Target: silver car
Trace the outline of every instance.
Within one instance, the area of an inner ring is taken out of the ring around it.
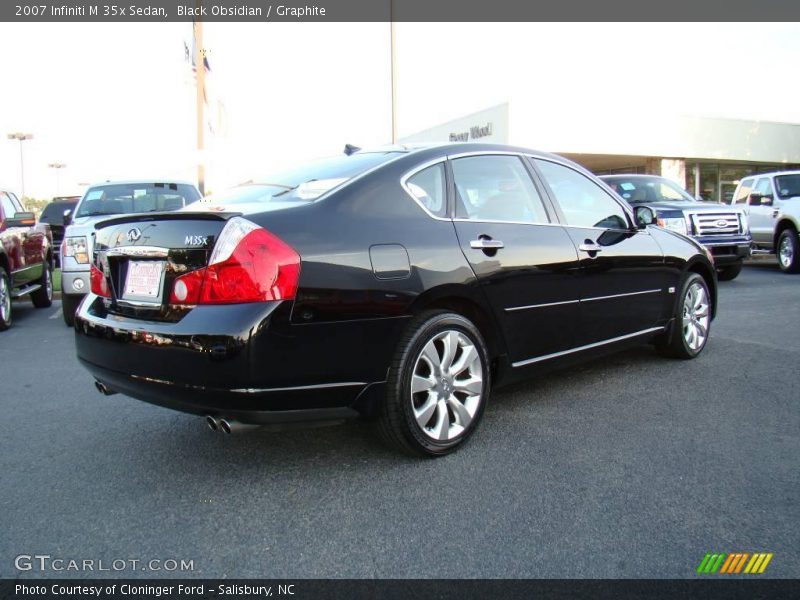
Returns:
[[[195,185],[187,182],[142,180],[138,181],[108,181],[90,186],[73,211],[65,215],[66,229],[60,251],[62,272],[61,283],[63,317],[66,324],[72,327],[75,313],[82,299],[90,290],[89,274],[95,224],[116,215],[177,210],[199,199],[201,195]]]

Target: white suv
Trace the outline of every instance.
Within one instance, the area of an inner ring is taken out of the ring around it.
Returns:
[[[783,171],[758,174],[742,178],[733,196],[731,203],[742,206],[748,214],[755,253],[776,253],[781,270],[790,273],[800,273],[800,243],[797,238],[800,227],[800,171]]]

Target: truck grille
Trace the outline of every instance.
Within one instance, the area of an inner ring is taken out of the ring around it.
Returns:
[[[715,212],[713,213],[692,213],[690,217],[694,233],[699,236],[708,235],[717,235],[726,234],[735,235],[742,234],[742,223],[739,214],[734,212]]]

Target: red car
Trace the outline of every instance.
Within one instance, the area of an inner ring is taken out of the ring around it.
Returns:
[[[49,227],[44,224],[36,224],[34,213],[26,211],[15,195],[9,191],[0,190],[0,331],[8,329],[12,322],[11,300],[29,294],[35,307],[44,308],[51,306],[53,290],[52,278],[53,262],[52,239]]]

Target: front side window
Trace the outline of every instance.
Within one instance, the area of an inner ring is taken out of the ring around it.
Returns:
[[[446,217],[446,192],[444,163],[439,163],[420,171],[407,179],[405,185],[409,193],[430,213],[438,217]]]
[[[540,159],[534,159],[536,164],[541,171],[563,212],[569,226],[614,229],[628,229],[628,220],[622,207],[601,187],[582,174],[568,167]]]
[[[749,196],[751,192],[754,180],[752,179],[743,179],[740,184],[736,192],[734,199],[734,204],[746,204]]]
[[[17,211],[14,205],[8,195],[4,192],[0,192],[0,205],[2,205],[2,209],[3,215],[5,219],[10,219],[14,217]]]
[[[760,178],[757,182],[754,191],[764,196],[772,195],[772,192],[769,178]]]
[[[508,155],[487,155],[455,159],[451,162],[456,190],[456,214],[458,218],[480,221],[497,221],[539,224],[549,222],[542,200],[527,170],[519,157]]]

